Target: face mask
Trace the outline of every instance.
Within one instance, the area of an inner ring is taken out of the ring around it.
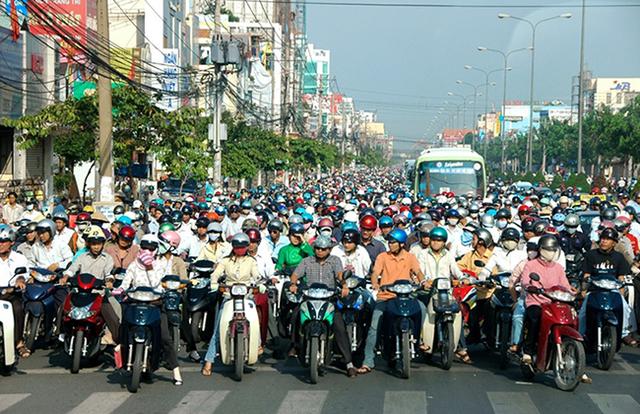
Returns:
[[[153,264],[154,256],[154,252],[148,250],[142,249],[141,249],[138,254],[138,259],[141,264],[148,268],[152,266]]]
[[[518,245],[518,242],[514,240],[506,240],[502,242],[503,247],[507,250],[510,251],[512,251],[516,249]]]
[[[238,256],[242,256],[246,255],[247,251],[248,251],[248,247],[234,247],[233,250],[234,255]]]
[[[540,256],[543,260],[547,262],[553,262],[556,256],[556,251],[547,250],[545,249],[541,249],[540,252]]]
[[[468,246],[471,242],[473,237],[473,235],[471,232],[465,231],[462,234],[461,238],[461,242],[464,246]]]
[[[448,221],[449,226],[453,226],[451,227],[457,226],[459,220],[455,218],[449,218]]]
[[[575,227],[567,227],[565,228],[568,234],[575,234],[577,232],[577,228]]]
[[[332,233],[331,229],[324,229],[320,230],[320,235],[327,236],[327,237],[331,237]]]
[[[28,211],[32,211],[34,209],[34,205],[30,204],[28,206],[27,204],[27,209]]]
[[[208,238],[210,242],[214,242],[218,240],[220,237],[220,233],[208,233]]]
[[[533,260],[533,259],[537,258],[538,254],[537,251],[529,251],[527,252],[528,258],[529,260]]]
[[[496,226],[500,229],[503,229],[507,227],[508,221],[506,220],[499,220],[496,222]]]

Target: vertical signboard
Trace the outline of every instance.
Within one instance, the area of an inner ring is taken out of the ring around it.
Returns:
[[[151,48],[151,56],[153,77],[150,82],[152,86],[163,91],[163,98],[158,102],[158,106],[168,111],[172,111],[178,109],[178,52],[178,48]]]

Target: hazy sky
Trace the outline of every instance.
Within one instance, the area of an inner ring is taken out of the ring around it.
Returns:
[[[457,99],[447,96],[448,91],[466,95],[473,94],[473,88],[456,84],[457,79],[477,85],[484,83],[484,74],[464,69],[466,64],[489,70],[502,68],[503,60],[500,54],[476,51],[479,45],[505,51],[530,46],[532,33],[528,24],[511,19],[497,19],[497,13],[502,12],[535,21],[567,12],[574,14],[571,19],[560,19],[542,23],[536,33],[535,101],[559,99],[570,105],[572,76],[578,74],[581,17],[580,0],[560,1],[538,0],[375,0],[369,2],[436,4],[506,5],[498,8],[381,8],[307,5],[307,38],[318,48],[330,49],[332,54],[332,71],[342,92],[355,97],[357,109],[377,110],[389,133],[398,137],[396,148],[409,149],[415,145],[407,141],[421,139],[432,125],[431,133],[443,126],[444,116],[432,124],[437,111],[447,101],[452,102]],[[611,8],[586,8],[585,62],[595,77],[640,77],[640,7]],[[507,100],[529,99],[530,51],[512,54],[508,64],[514,69],[508,74]],[[498,84],[489,91],[489,103],[502,104],[502,73],[495,73],[490,78]],[[587,4],[640,4],[640,0],[587,0]],[[552,8],[513,8],[508,5],[557,5]],[[478,113],[484,112],[484,97],[480,100]]]

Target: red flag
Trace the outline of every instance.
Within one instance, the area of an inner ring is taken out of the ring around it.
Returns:
[[[10,0],[10,13],[12,33],[12,37],[13,41],[17,41],[19,39],[20,35],[20,25],[18,21],[18,16],[16,7],[15,2],[15,0]]]

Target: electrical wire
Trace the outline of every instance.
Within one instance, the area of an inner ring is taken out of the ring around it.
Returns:
[[[533,9],[582,8],[583,4],[541,4],[529,3],[521,4],[515,3],[507,4],[487,3],[483,4],[467,3],[403,3],[383,2],[377,3],[357,1],[339,1],[335,2],[315,0],[309,0],[304,3],[309,6],[346,7],[388,8],[396,8],[401,9],[412,8],[435,9],[505,9],[509,8],[518,9]],[[614,4],[602,3],[597,4],[586,4],[585,7],[590,8],[633,8],[640,7],[640,3],[618,3]],[[282,4],[290,3],[286,0],[262,0],[267,3]]]

